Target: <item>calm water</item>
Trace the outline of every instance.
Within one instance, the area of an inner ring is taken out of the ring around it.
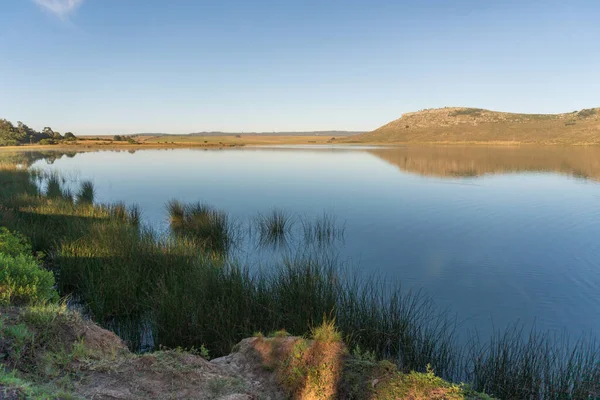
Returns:
[[[205,202],[227,211],[239,221],[247,221],[276,207],[309,218],[328,212],[345,224],[345,239],[335,247],[340,259],[365,271],[383,275],[391,280],[400,280],[405,288],[422,289],[433,297],[437,304],[456,313],[464,326],[486,332],[493,326],[501,328],[518,320],[546,329],[566,330],[575,335],[591,331],[600,336],[600,149],[431,147],[390,149],[294,148],[271,148],[235,150],[147,150],[134,152],[88,152],[36,161],[34,167],[59,170],[72,179],[92,179],[100,202],[122,201],[140,204],[145,221],[161,229],[167,225],[165,203],[174,198],[187,202]],[[255,262],[260,253],[247,242],[239,255]]]

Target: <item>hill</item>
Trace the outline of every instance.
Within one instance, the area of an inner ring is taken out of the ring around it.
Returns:
[[[438,109],[428,109],[405,114],[401,117],[371,132],[352,137],[351,142],[372,143],[510,143],[565,144],[600,144],[600,108],[593,108],[561,114],[523,114],[499,112],[476,108],[449,107]]]

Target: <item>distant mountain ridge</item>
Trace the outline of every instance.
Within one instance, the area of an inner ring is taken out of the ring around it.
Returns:
[[[390,122],[375,130],[352,138],[359,142],[386,143],[458,143],[481,142],[506,142],[556,144],[600,144],[600,108],[593,108],[559,114],[523,114],[492,111],[479,108],[455,107],[429,109],[404,114],[400,118]]]

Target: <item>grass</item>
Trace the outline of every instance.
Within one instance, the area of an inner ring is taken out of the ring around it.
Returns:
[[[337,222],[335,215],[325,212],[322,216],[313,221],[304,219],[301,221],[305,244],[316,244],[319,246],[327,246],[332,244],[336,241],[344,241],[345,226],[340,226]]]
[[[482,343],[477,340],[471,340],[471,350],[467,359],[468,379],[475,387],[502,398],[540,398],[549,399],[572,398],[576,399],[595,398],[600,397],[600,348],[593,338],[584,337],[573,344],[564,336],[555,336],[533,330],[526,335],[521,326],[517,325],[494,335],[488,343]]]
[[[78,204],[93,204],[95,197],[95,189],[91,181],[85,181],[81,183],[80,188],[76,196],[76,200]]]
[[[450,383],[437,376],[429,365],[424,372],[411,372],[405,373],[399,370],[395,364],[385,360],[379,361],[373,356],[364,357],[364,353],[356,352],[350,354],[333,320],[324,318],[322,323],[313,329],[311,335],[305,338],[278,336],[267,338],[259,336],[249,342],[254,354],[262,363],[264,369],[274,372],[281,386],[289,397],[293,399],[427,399],[491,399],[488,395],[476,392],[468,385]]]
[[[139,222],[140,209],[127,207],[123,204],[103,205],[69,200],[63,196],[49,196],[38,188],[36,173],[4,165],[0,170],[0,217],[3,224],[31,239],[31,251],[44,251],[45,263],[55,271],[61,295],[71,294],[84,302],[94,320],[123,334],[129,330],[133,347],[205,348],[214,358],[228,354],[236,343],[256,332],[274,332],[284,329],[295,334],[310,334],[319,343],[338,343],[341,339],[377,372],[382,368],[374,359],[390,360],[396,369],[389,374],[429,373],[431,368],[439,377],[470,382],[475,390],[483,390],[501,398],[524,394],[532,398],[568,398],[598,395],[600,358],[598,343],[590,340],[566,343],[549,336],[517,337],[513,330],[485,341],[472,340],[467,348],[457,345],[455,323],[446,313],[438,311],[429,298],[374,277],[367,277],[347,268],[336,259],[311,250],[285,258],[274,269],[264,270],[238,264],[232,258],[215,256],[215,249],[225,249],[232,244],[228,215],[201,204],[186,205],[172,201],[168,206],[173,234],[165,238]],[[303,230],[310,240],[323,243],[344,234],[332,217],[325,217]],[[53,318],[62,318],[58,312],[31,311],[18,322],[40,337],[41,326],[53,326]],[[73,356],[73,345],[65,350],[52,346],[44,364],[52,370]],[[27,330],[13,327],[9,334],[17,343],[23,337],[22,356],[30,354]],[[319,380],[322,374],[309,368],[298,376]],[[320,325],[324,315],[335,321],[335,335],[332,324]],[[23,242],[17,237],[10,239],[18,246]]]
[[[73,399],[77,398],[69,393],[50,385],[37,385],[18,377],[16,371],[7,371],[5,367],[0,365],[0,399],[4,395],[8,396],[13,395],[18,399],[24,398],[32,400]]]
[[[236,237],[236,229],[235,225],[228,214],[222,211],[217,210],[208,205],[200,203],[184,204],[172,199],[167,205],[167,209],[169,213],[171,229],[173,233],[177,236],[197,241],[200,245],[216,254],[224,255],[228,253],[235,243]]]
[[[2,349],[5,353],[0,360],[0,385],[4,385],[5,389],[23,398],[46,399],[64,398],[65,399],[76,398],[70,394],[73,380],[77,379],[77,363],[87,360],[91,353],[86,344],[74,335],[74,327],[83,323],[79,315],[70,311],[62,304],[50,304],[48,305],[16,308],[12,307],[0,309],[4,317],[0,326],[0,336],[2,340]]]
[[[287,244],[295,221],[289,213],[279,209],[274,209],[266,214],[261,214],[259,213],[255,220],[257,232],[258,232],[260,245],[265,246],[273,246],[271,247],[283,246]]]

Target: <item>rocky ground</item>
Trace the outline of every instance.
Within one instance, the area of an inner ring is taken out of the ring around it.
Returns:
[[[241,341],[228,356],[209,360],[200,355],[181,350],[162,350],[146,354],[133,354],[115,334],[100,327],[63,307],[53,306],[32,308],[0,308],[0,399],[184,399],[264,400],[293,399],[489,399],[489,397],[474,392],[464,385],[451,384],[434,375],[433,371],[406,374],[398,371],[395,365],[386,361],[376,361],[372,353],[349,353],[333,323],[326,323],[314,329],[310,338],[294,337],[281,330],[268,338],[260,334]]]

